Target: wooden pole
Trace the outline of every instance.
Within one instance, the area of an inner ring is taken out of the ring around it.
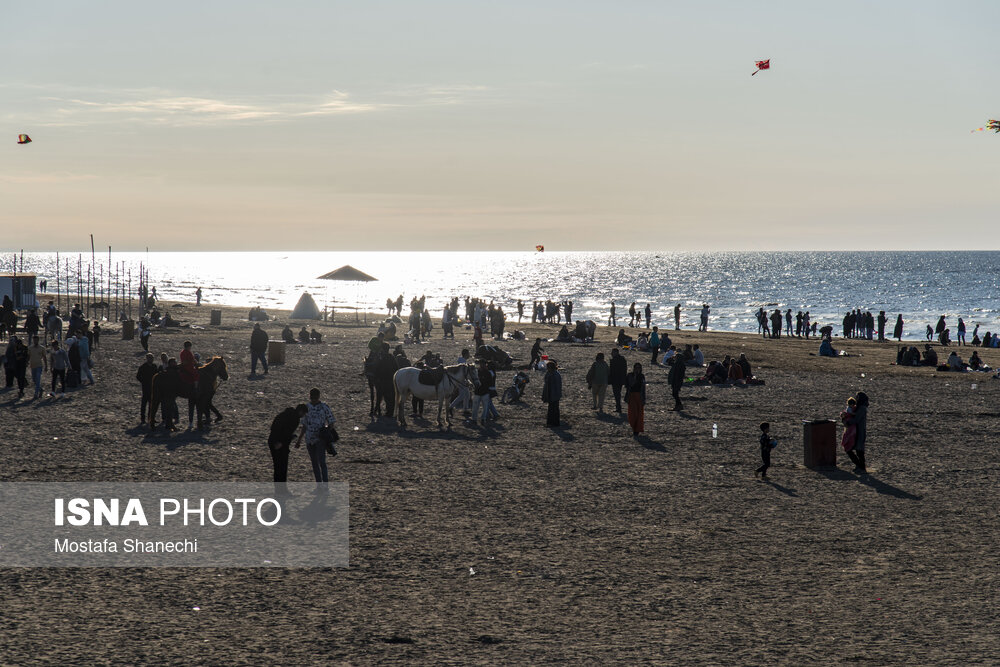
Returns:
[[[59,276],[59,254],[57,250],[56,255],[56,307],[58,310],[59,306],[60,283]]]

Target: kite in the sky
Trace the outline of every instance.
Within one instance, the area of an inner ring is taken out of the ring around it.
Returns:
[[[19,134],[17,144],[27,144],[32,142],[31,138],[26,134]]]
[[[752,76],[761,71],[770,69],[770,59],[760,61],[756,61],[755,64],[757,68],[752,74]]]
[[[1000,120],[990,119],[985,126],[977,128],[971,131],[973,133],[978,132],[982,132],[988,129],[993,131],[996,133],[1000,133]]]
[[[536,245],[536,251],[540,252],[544,252],[544,246],[542,245]]]

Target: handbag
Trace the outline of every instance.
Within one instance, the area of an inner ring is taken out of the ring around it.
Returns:
[[[324,445],[328,454],[335,456],[337,452],[333,444],[339,440],[339,435],[336,430],[332,425],[326,425],[319,430],[317,435],[320,443]]]

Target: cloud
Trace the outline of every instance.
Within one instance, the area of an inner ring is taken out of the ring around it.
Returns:
[[[82,182],[94,180],[98,178],[95,174],[77,174],[68,172],[34,173],[23,172],[21,173],[0,173],[0,183],[27,184],[49,184]]]
[[[46,97],[42,99],[53,107],[43,111],[35,125],[62,126],[114,121],[156,125],[185,126],[256,122],[282,122],[303,118],[378,112],[391,109],[461,104],[488,89],[484,86],[438,85],[411,88],[375,94],[365,99],[347,92],[336,90],[322,95],[307,97],[246,99],[173,95],[163,91],[129,90],[114,92],[97,92],[70,97]]]

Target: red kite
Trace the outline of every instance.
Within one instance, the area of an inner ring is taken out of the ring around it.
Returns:
[[[540,252],[544,252],[544,246],[542,245],[536,245],[536,251]]]
[[[755,64],[757,68],[752,74],[752,76],[761,71],[770,69],[770,59],[760,61],[756,61]]]
[[[31,138],[26,134],[19,134],[17,144],[27,144],[32,142]]]

